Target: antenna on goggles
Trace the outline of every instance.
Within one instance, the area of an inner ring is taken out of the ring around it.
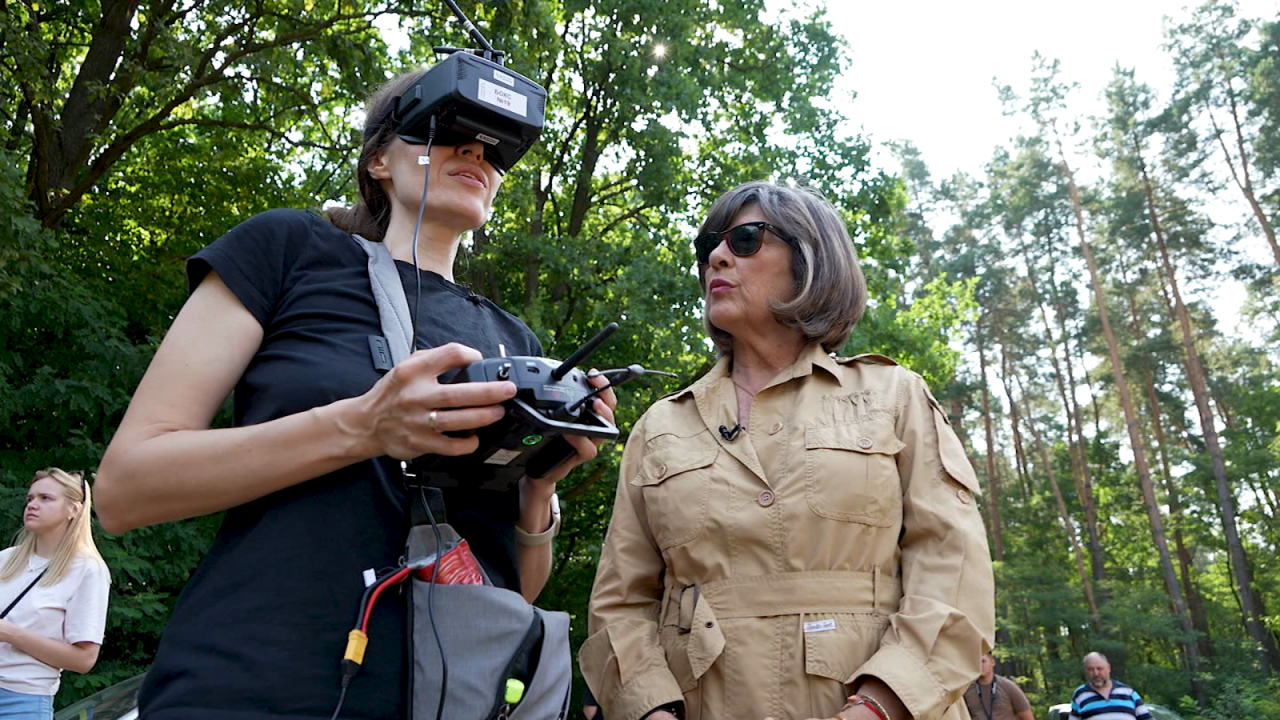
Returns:
[[[504,65],[506,53],[495,49],[483,35],[477,27],[465,14],[454,0],[445,0],[446,4],[461,22],[468,35],[482,48],[477,50],[444,46],[433,46],[433,52],[440,54],[450,54],[458,52],[464,52],[473,54],[500,65]]]

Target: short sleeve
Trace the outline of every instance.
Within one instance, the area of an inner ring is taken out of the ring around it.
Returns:
[[[211,270],[216,271],[223,281],[262,326],[266,327],[283,292],[287,275],[302,245],[310,235],[314,223],[324,221],[308,212],[299,210],[272,210],[259,214],[237,226],[187,260],[188,291],[194,292]]]
[[[104,563],[96,558],[83,558],[80,585],[72,591],[67,602],[63,630],[64,640],[69,643],[86,642],[101,644],[104,638],[110,579],[108,571]]]
[[[1016,714],[1031,709],[1029,701],[1018,685],[1012,681],[1008,681],[1007,687],[1013,710]]]

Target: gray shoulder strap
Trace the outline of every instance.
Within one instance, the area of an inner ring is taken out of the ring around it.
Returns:
[[[398,364],[410,355],[414,344],[412,320],[399,272],[389,251],[383,243],[371,241],[353,233],[353,238],[364,250],[368,256],[368,271],[373,294],[378,308],[383,334],[389,345],[393,364]]]

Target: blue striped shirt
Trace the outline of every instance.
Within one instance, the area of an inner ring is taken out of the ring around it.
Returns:
[[[1073,694],[1071,706],[1070,720],[1128,720],[1133,717],[1142,720],[1152,720],[1152,716],[1137,691],[1122,682],[1114,680],[1108,697],[1104,697],[1087,684],[1081,685]]]

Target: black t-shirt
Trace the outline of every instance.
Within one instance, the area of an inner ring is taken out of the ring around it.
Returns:
[[[340,689],[340,662],[364,587],[363,571],[393,568],[403,553],[409,522],[398,462],[386,457],[364,461],[228,510],[213,545],[181,595],[140,695],[142,716],[150,720],[325,720],[332,715]],[[192,290],[213,269],[264,328],[264,340],[234,390],[234,424],[254,425],[365,393],[377,381],[368,338],[382,333],[363,249],[348,235],[309,212],[276,210],[249,219],[194,256],[187,265]],[[503,344],[508,355],[542,355],[542,346],[526,325],[487,300],[431,272],[421,271],[420,348],[458,341],[492,358]],[[405,601],[401,591],[384,591],[371,618],[368,649],[362,669],[348,690],[342,718],[403,718],[407,688]],[[445,490],[449,522],[462,534],[496,585],[519,590],[513,527],[518,513],[518,491]],[[398,262],[403,284],[412,304],[415,268]]]

